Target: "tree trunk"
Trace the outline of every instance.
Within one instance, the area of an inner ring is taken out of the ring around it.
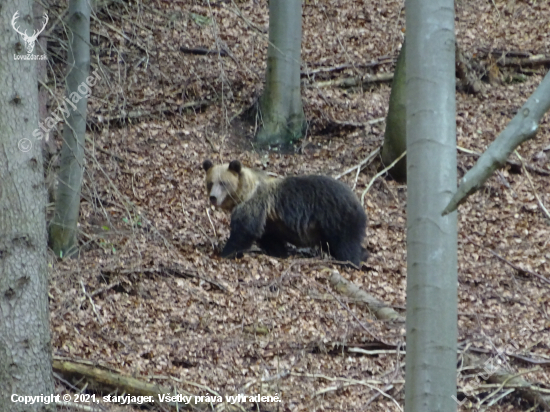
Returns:
[[[263,124],[257,136],[257,142],[261,145],[285,145],[302,138],[305,127],[305,119],[301,100],[300,77],[301,53],[302,19],[301,0],[269,0],[269,43],[267,56],[266,85],[260,101],[260,111]]]
[[[19,16],[16,24],[22,32],[32,33],[34,29],[31,8],[32,2],[11,0],[5,0],[0,15],[0,51],[0,76],[3,80],[0,87],[0,179],[0,411],[49,411],[55,408],[40,401],[30,405],[12,400],[12,395],[31,396],[54,394],[52,375],[48,304],[47,245],[45,208],[46,196],[44,185],[41,142],[36,139],[38,126],[38,97],[36,60],[15,60],[14,55],[26,57],[27,51],[19,34],[11,28],[11,19],[18,10]],[[33,53],[42,54],[36,47]]]
[[[71,0],[69,4],[69,17],[67,25],[69,29],[69,47],[68,60],[70,69],[67,79],[67,90],[64,107],[58,109],[58,115],[63,115],[66,119],[63,134],[64,143],[61,152],[60,170],[58,176],[58,188],[54,215],[50,230],[50,244],[56,256],[63,257],[76,253],[76,237],[79,212],[81,187],[84,165],[84,143],[85,139],[87,98],[91,92],[91,87],[97,82],[97,77],[89,76],[90,58],[89,46],[90,4],[88,0]]]
[[[456,411],[457,405],[452,396],[456,396],[457,320],[457,219],[456,212],[443,217],[442,212],[456,186],[456,133],[454,5],[452,0],[406,0],[407,49],[406,53],[407,137],[407,184],[408,188],[407,219],[407,320],[405,412],[443,412]]]
[[[386,119],[386,126],[382,151],[382,160],[384,165],[387,166],[397,159],[406,149],[406,61],[405,57],[406,43],[404,42],[397,61],[393,79],[392,87],[387,118]],[[389,171],[393,178],[400,182],[405,182],[407,177],[406,170],[406,155],[392,168]]]

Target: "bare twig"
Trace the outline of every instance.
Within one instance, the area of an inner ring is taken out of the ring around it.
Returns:
[[[389,170],[399,161],[406,155],[406,151],[405,151],[388,166],[374,176],[369,183],[363,192],[361,198],[361,204],[364,205],[364,199],[366,194],[376,179],[384,174]]]
[[[526,168],[533,173],[534,173],[545,176],[550,176],[550,171],[545,170],[529,164],[525,163],[524,163]],[[463,148],[464,147],[457,146],[457,150],[462,152],[465,153],[473,155],[478,157],[482,155],[481,153],[467,149]],[[507,159],[506,163],[512,166],[516,167],[521,168],[522,164],[510,159]]]
[[[528,179],[534,194],[536,198],[541,209],[547,217],[549,220],[550,218],[550,214],[549,212],[542,202],[534,185],[530,175],[527,170],[523,159],[519,154],[516,149],[516,151],[514,151],[516,155],[520,160],[524,172]]]
[[[80,280],[80,284],[82,288],[84,295],[87,296],[90,302],[92,309],[98,320],[100,324],[103,324],[103,322],[96,308],[92,298],[87,292],[84,284],[82,280]]]
[[[535,272],[520,267],[514,264],[508,260],[498,254],[494,251],[482,245],[478,244],[469,237],[467,236],[465,237],[473,244],[485,250],[493,255],[517,271],[527,273],[538,278],[540,280],[546,283],[550,284],[550,280],[539,274]]]
[[[292,376],[307,377],[311,378],[316,379],[320,378],[328,381],[339,382],[343,382],[343,384],[338,385],[324,388],[316,392],[313,396],[315,397],[323,394],[328,392],[338,390],[344,387],[359,385],[366,386],[378,392],[383,396],[386,397],[394,402],[400,411],[404,410],[402,408],[396,400],[385,392],[393,387],[393,385],[388,385],[381,389],[373,385],[379,385],[383,382],[376,380],[360,380],[343,378],[339,378],[331,377],[326,375],[318,374],[311,374],[291,373]],[[400,382],[393,382],[396,383],[402,383]]]
[[[94,297],[107,291],[121,284],[119,283],[121,282],[117,281],[107,286],[100,289],[94,291],[93,293],[89,294],[89,298]]]
[[[375,157],[380,151],[380,147],[371,152],[363,161],[362,161],[358,164],[348,169],[342,173],[334,177],[334,179],[338,180],[339,179],[345,175],[352,172],[353,170],[358,169],[362,170],[369,162],[370,164],[371,159]]]
[[[212,221],[209,210],[209,208],[207,208],[206,211],[208,218],[214,232],[216,238],[216,242],[219,243],[219,239],[217,234],[215,226]]]

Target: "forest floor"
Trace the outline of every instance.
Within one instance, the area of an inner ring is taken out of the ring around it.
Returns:
[[[402,411],[404,401],[405,325],[375,320],[366,307],[349,301],[328,286],[328,267],[404,315],[406,303],[406,186],[380,177],[366,195],[364,207],[368,215],[367,246],[372,256],[360,270],[341,267],[325,257],[277,259],[253,251],[235,262],[219,258],[214,248],[228,238],[230,216],[209,206],[201,164],[207,157],[218,163],[238,159],[246,165],[285,176],[311,174],[337,175],[358,164],[382,144],[391,82],[366,82],[355,88],[338,87],[339,79],[392,73],[404,35],[405,18],[403,1],[309,0],[303,4],[302,93],[309,131],[295,153],[263,152],[253,148],[253,127],[239,118],[262,92],[266,58],[268,17],[267,1],[160,1],[104,2],[91,22],[92,70],[98,69],[101,78],[89,99],[87,156],[80,219],[81,258],[51,262],[50,309],[54,358],[96,365],[114,372],[197,395],[278,395],[281,403],[239,403],[243,410],[282,411]],[[497,355],[503,368],[550,392],[550,223],[536,197],[550,210],[550,115],[545,115],[536,138],[517,149],[530,168],[528,174],[513,164],[498,172],[459,209],[458,262],[459,341],[463,354]],[[457,131],[459,148],[480,153],[494,140],[539,84],[550,65],[503,66],[502,52],[518,57],[550,53],[550,3],[546,1],[462,1],[456,4],[456,34],[461,52],[487,70],[479,74],[484,86],[478,94],[457,91]],[[470,396],[458,410],[522,411],[534,406],[517,390],[505,391],[463,371],[458,378],[459,393],[468,387]],[[341,178],[360,196],[381,166],[378,157],[359,174],[354,171]],[[64,36],[58,26],[49,42],[50,63],[62,63],[67,57],[55,36]],[[478,155],[458,150],[459,178],[472,167]],[[66,3],[56,1],[50,9],[50,21],[66,12]],[[130,410],[138,407],[102,402],[97,410]],[[50,71],[61,79],[67,66],[51,64]],[[225,51],[221,54],[192,54],[196,48]],[[59,153],[54,154],[50,166],[55,169]],[[59,390],[69,390],[58,380]]]

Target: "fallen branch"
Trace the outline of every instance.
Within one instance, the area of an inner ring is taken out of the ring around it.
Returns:
[[[508,372],[498,365],[494,365],[495,362],[491,362],[491,358],[487,359],[486,358],[469,354],[464,358],[469,373],[474,373],[481,377],[487,382],[495,384],[497,389],[492,393],[493,397],[499,390],[509,389],[513,388],[520,396],[535,405],[539,405],[544,411],[550,411],[550,407],[541,394],[546,392],[542,387],[541,389],[520,377],[522,375],[540,370],[536,368],[519,373]],[[490,397],[486,397],[483,401],[480,401],[479,406],[485,400]]]
[[[119,273],[122,274],[126,274],[155,273],[162,276],[166,273],[176,277],[185,278],[196,278],[211,284],[221,291],[227,292],[227,288],[215,281],[199,274],[194,270],[182,268],[173,267],[169,267],[159,266],[161,267],[145,268],[140,268],[120,269],[116,268],[111,270],[104,269],[103,272],[109,272],[115,274]]]
[[[305,86],[311,88],[339,87],[346,88],[356,87],[363,86],[367,85],[371,83],[382,82],[388,82],[393,80],[394,73],[380,73],[375,75],[366,75],[362,77],[353,77],[343,78],[325,81],[316,82]]]
[[[518,58],[508,59],[504,58],[497,60],[497,64],[501,66],[516,66],[520,67],[524,66],[528,66],[545,65],[550,64],[550,57],[546,55],[535,55],[525,58]]]
[[[395,57],[385,56],[378,59],[365,64],[355,63],[357,64],[344,64],[336,66],[330,67],[322,67],[315,69],[309,69],[305,68],[301,71],[301,75],[309,76],[320,73],[327,73],[344,70],[350,68],[369,68],[378,66],[384,64],[392,64],[396,61]]]
[[[340,120],[333,119],[329,119],[329,123],[332,123],[343,126],[356,127],[364,127],[375,124],[385,121],[385,118],[377,118],[364,122],[340,121]]]
[[[195,108],[200,108],[205,107],[215,102],[217,99],[211,100],[202,100],[189,102],[175,107],[169,107],[164,105],[153,110],[131,110],[129,111],[121,110],[119,115],[101,115],[91,116],[95,121],[97,123],[107,123],[126,120],[143,118],[144,119],[152,117],[158,114],[172,114],[186,109]]]
[[[161,402],[159,395],[175,394],[172,388],[157,385],[119,374],[113,373],[100,368],[72,362],[56,360],[54,359],[52,363],[53,370],[78,387],[86,387],[87,391],[109,394],[115,393],[134,396],[147,396],[153,398],[154,402],[190,410],[196,409],[203,410],[208,410],[212,405],[208,402],[196,402],[195,395],[183,390],[178,390],[178,394],[185,396],[191,396],[192,400],[189,404],[168,402]]]
[[[491,50],[487,48],[481,48],[479,51],[488,55],[492,55],[498,58],[496,62],[499,66],[529,66],[550,64],[550,56],[542,54],[534,55],[528,52],[516,51],[495,50]]]
[[[505,355],[522,361],[526,363],[543,366],[550,366],[550,360],[546,360],[534,359],[535,358],[515,354],[507,351],[502,353]],[[494,352],[487,349],[478,348],[474,347],[469,347],[468,350],[474,352],[485,354],[490,354]]]
[[[356,303],[362,303],[368,306],[378,320],[391,320],[404,322],[405,319],[393,309],[371,295],[362,290],[357,286],[344,278],[336,270],[332,270],[329,279],[329,283],[334,290],[351,299]]]
[[[228,55],[227,51],[223,50],[211,50],[203,48],[187,48],[182,46],[181,48],[180,46],[180,51],[186,54],[203,55],[219,55],[223,57],[229,56]]]

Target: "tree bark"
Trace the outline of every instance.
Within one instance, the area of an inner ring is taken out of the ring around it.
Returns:
[[[443,217],[442,212],[456,186],[456,133],[454,4],[452,0],[406,0],[407,48],[406,54],[407,136],[407,319],[405,412],[443,412],[456,411],[457,405],[452,396],[456,397],[457,327],[457,214],[453,213]]]
[[[386,120],[386,127],[382,152],[382,162],[386,167],[399,157],[406,149],[406,61],[405,57],[406,43],[404,42],[397,61],[393,80],[388,112]],[[406,170],[406,156],[392,168],[389,171],[393,178],[400,182],[405,182],[407,177]]]
[[[63,135],[64,142],[61,152],[60,170],[58,176],[58,188],[54,215],[50,229],[50,244],[56,256],[63,257],[76,253],[76,236],[79,213],[81,186],[84,167],[84,145],[85,139],[87,98],[97,79],[89,75],[90,59],[89,43],[90,9],[90,4],[88,0],[70,0],[69,5],[69,15],[68,24],[70,40],[68,59],[70,69],[67,79],[67,96],[64,103],[64,112],[60,107],[58,114],[63,113],[66,120]]]
[[[20,36],[11,27],[11,18],[19,11],[18,25],[22,32],[33,33],[32,2],[11,0],[5,0],[0,15],[0,51],[0,76],[3,80],[0,87],[0,177],[0,411],[52,411],[55,407],[39,402],[28,404],[12,401],[12,395],[33,396],[54,394],[54,388],[51,370],[51,357],[48,304],[47,245],[45,208],[46,196],[44,185],[41,142],[34,137],[38,126],[38,96],[36,60],[15,60],[15,55],[25,57],[27,53]]]
[[[302,13],[301,0],[270,0],[269,5],[269,43],[267,57],[266,82],[265,90],[259,102],[262,126],[257,136],[257,142],[261,145],[284,145],[289,144],[301,138],[305,127],[305,119],[301,100],[300,77],[302,25]]]

